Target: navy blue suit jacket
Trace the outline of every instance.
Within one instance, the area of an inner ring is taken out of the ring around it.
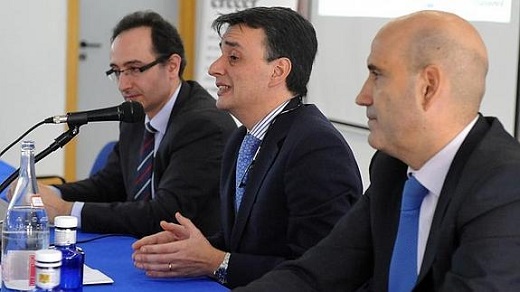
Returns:
[[[239,128],[231,137],[224,154],[221,186],[222,232],[209,240],[215,247],[231,253],[228,271],[228,286],[233,287],[243,285],[259,277],[283,261],[296,258],[327,235],[339,218],[345,214],[362,193],[361,177],[353,154],[343,137],[314,105],[302,105],[295,99],[286,106],[287,112],[278,116],[271,125],[260,147],[257,158],[249,174],[241,206],[236,217],[234,209],[236,160],[241,143],[246,132],[244,127]]]

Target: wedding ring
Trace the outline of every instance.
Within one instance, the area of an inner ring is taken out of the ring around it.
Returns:
[[[168,263],[168,267],[169,271],[172,271],[172,264],[170,263]]]

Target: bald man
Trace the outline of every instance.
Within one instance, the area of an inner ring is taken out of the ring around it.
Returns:
[[[385,25],[378,33],[373,41],[367,63],[370,74],[355,102],[367,108],[368,125],[370,129],[369,144],[378,150],[372,159],[370,171],[371,185],[349,213],[341,219],[330,234],[316,246],[304,254],[299,260],[288,262],[240,291],[516,291],[520,291],[520,146],[495,117],[483,117],[478,111],[484,94],[488,60],[485,45],[473,26],[456,15],[437,11],[422,11],[399,18]],[[401,218],[401,205],[405,181],[413,181],[421,187],[424,198],[418,201],[416,234],[403,240],[406,217]]]

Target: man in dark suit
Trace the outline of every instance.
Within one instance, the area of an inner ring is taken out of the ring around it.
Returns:
[[[231,287],[243,285],[259,277],[283,261],[296,258],[327,235],[339,218],[347,212],[362,192],[361,178],[352,152],[343,137],[314,105],[303,104],[302,97],[306,95],[308,82],[317,48],[315,32],[311,24],[296,12],[286,8],[257,7],[221,16],[215,20],[214,27],[221,36],[221,56],[209,67],[209,73],[216,78],[216,84],[219,88],[217,106],[232,113],[243,125],[231,137],[224,154],[221,183],[222,232],[206,239],[190,220],[175,214],[181,225],[163,222],[162,226],[166,231],[138,240],[133,246],[135,250],[133,257],[136,266],[155,277],[190,276],[208,275]],[[251,160],[242,162],[243,148],[255,139],[258,144],[251,152]],[[220,29],[229,24],[223,34]]]
[[[485,45],[473,26],[454,14],[435,11],[423,11],[399,18],[383,27],[375,37],[368,60],[369,76],[356,100],[359,105],[366,106],[370,129],[369,144],[378,150],[372,160],[370,169],[371,183],[365,194],[346,216],[342,218],[327,237],[297,260],[285,264],[239,291],[511,291],[518,291],[520,287],[520,229],[518,225],[520,218],[520,147],[517,141],[507,132],[496,118],[484,117],[478,113],[484,92],[488,61]],[[419,202],[418,233],[410,241],[407,257],[399,252],[406,219],[400,213],[410,214],[407,206],[401,207],[410,191],[402,195],[405,181],[415,180],[424,186],[426,196]],[[409,263],[414,264],[410,273],[401,274]]]
[[[173,213],[179,211],[199,224],[204,234],[212,234],[220,228],[219,195],[219,178],[222,154],[229,135],[237,127],[230,115],[217,109],[215,99],[195,81],[183,81],[182,76],[186,63],[182,41],[176,29],[155,12],[146,11],[129,14],[118,23],[113,32],[109,69],[106,74],[116,82],[125,100],[139,101],[143,106],[146,114],[145,121],[133,124],[122,123],[120,127],[120,137],[104,168],[89,179],[57,186],[53,189],[45,186],[39,187],[51,221],[55,216],[72,214],[80,219],[81,229],[88,232],[125,233],[140,237],[160,231],[160,220],[174,220]],[[141,162],[140,152],[146,123],[149,128],[154,128],[152,145],[153,167],[151,182],[141,189],[135,187],[136,176],[143,175],[137,170]],[[58,189],[62,199],[54,193]]]

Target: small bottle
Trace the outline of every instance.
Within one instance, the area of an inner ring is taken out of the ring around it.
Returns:
[[[58,250],[46,249],[42,249],[35,252],[36,264],[36,285],[35,292],[57,292],[61,291],[59,285],[60,287],[60,276],[61,278],[60,270],[62,257],[62,253]]]
[[[85,255],[82,249],[76,246],[76,231],[78,223],[78,219],[73,216],[57,216],[54,221],[55,231],[55,240],[54,244],[56,249],[62,252],[61,280],[60,287],[63,291],[71,291],[78,292],[82,291],[83,283],[83,268]]]
[[[5,219],[2,228],[2,292],[7,291],[30,291],[34,289],[36,280],[35,259],[35,251],[49,248],[49,235],[48,218],[42,202],[41,197],[37,196],[38,191],[35,173],[34,158],[34,141],[23,141],[21,148],[21,159],[19,175],[14,191],[13,196],[9,204]]]

